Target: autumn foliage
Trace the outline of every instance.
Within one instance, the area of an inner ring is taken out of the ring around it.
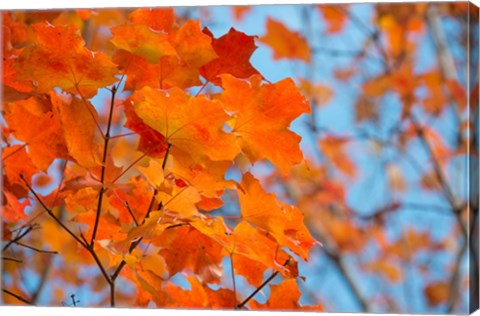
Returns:
[[[218,35],[207,11],[192,19],[188,9],[157,8],[3,12],[2,134],[3,190],[2,226],[3,302],[7,304],[36,304],[84,306],[122,306],[188,308],[342,311],[311,284],[318,283],[319,262],[329,262],[357,305],[353,310],[398,312],[407,311],[393,292],[373,293],[356,281],[352,268],[366,279],[373,274],[385,287],[408,283],[408,271],[422,275],[421,294],[429,308],[447,308],[447,312],[465,309],[460,291],[467,288],[468,277],[460,270],[467,248],[468,218],[477,214],[464,193],[455,188],[449,169],[456,162],[476,154],[475,141],[469,138],[470,122],[467,98],[479,98],[465,89],[465,81],[450,73],[440,49],[433,67],[416,71],[418,38],[429,36],[438,41],[435,25],[441,17],[455,20],[467,14],[468,5],[378,4],[372,7],[373,27],[358,20],[351,5],[307,6],[301,12],[306,29],[296,29],[273,17],[266,17],[264,34],[246,34],[238,27],[228,27],[226,32]],[[337,84],[316,80],[317,59],[326,53],[334,57],[343,53],[318,46],[313,20],[316,16],[324,22],[322,37],[334,38],[355,27],[365,31],[357,52],[348,51],[349,61],[332,70]],[[385,197],[369,212],[352,197],[353,186],[366,185],[368,166],[361,158],[373,155],[381,167]],[[335,96],[351,83],[357,88],[350,131],[338,132],[322,122],[323,109],[334,107]],[[428,208],[448,215],[447,235],[415,227],[395,226],[411,210],[422,212]],[[290,62],[304,69],[274,81],[251,60],[260,45],[270,52],[273,62]],[[439,278],[423,259],[424,253],[448,261],[448,278]],[[454,143],[432,121],[445,119],[454,112]],[[394,95],[398,108],[388,124],[383,117],[383,102]],[[254,7],[234,7],[231,14],[237,24],[253,15]],[[428,193],[436,202],[412,201],[412,186]],[[367,74],[362,72],[374,54],[377,70]],[[33,274],[39,281],[31,288],[23,282]],[[399,162],[406,156],[417,168]],[[295,122],[305,123],[301,129],[291,128]],[[386,137],[374,132],[388,128]],[[263,300],[256,295],[267,290]],[[84,290],[89,298],[79,298]],[[419,149],[423,156],[416,161]]]

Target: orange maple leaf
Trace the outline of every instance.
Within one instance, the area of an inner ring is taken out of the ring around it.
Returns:
[[[122,49],[143,57],[150,63],[155,63],[159,62],[160,58],[168,55],[175,56],[176,52],[169,40],[168,34],[154,30],[145,25],[129,24],[125,24],[123,25],[111,28],[113,36],[112,42],[117,48]]]
[[[232,161],[213,161],[208,159],[204,159],[200,163],[197,159],[193,159],[188,154],[172,149],[173,165],[168,169],[179,179],[181,179],[198,190],[198,192],[207,197],[214,198],[220,196],[226,188],[235,189],[235,182],[231,180],[225,180],[224,177],[228,169],[232,165]]]
[[[228,73],[238,78],[247,78],[255,74],[260,75],[258,71],[251,65],[250,60],[251,56],[257,47],[254,41],[255,36],[249,36],[232,28],[230,29],[228,33],[216,39],[212,37],[214,36],[207,27],[202,31],[213,39],[212,45],[218,57],[205,65],[200,70],[201,75],[207,79],[207,81],[219,86],[222,84],[222,80],[220,79],[219,75]]]
[[[136,10],[129,14],[129,19],[132,23],[141,25],[145,25],[156,31],[163,31],[168,33],[173,27],[175,20],[174,8],[141,8]]]
[[[230,75],[221,75],[222,83],[225,89],[219,98],[224,102],[226,110],[233,114],[232,132],[237,136],[237,141],[243,152],[249,159],[253,163],[265,158],[269,160],[287,174],[291,166],[300,163],[303,158],[299,145],[301,137],[288,129],[291,122],[303,113],[310,113],[309,101],[301,95],[292,80],[288,78],[274,84],[261,84],[262,77],[256,75],[251,77],[248,81],[235,78]]]
[[[316,242],[309,232],[303,222],[303,215],[299,209],[293,206],[278,201],[275,194],[269,194],[264,191],[258,180],[253,177],[250,173],[246,173],[243,177],[241,185],[246,193],[239,191],[239,198],[242,218],[248,222],[270,233],[277,241],[282,246],[287,247],[307,261],[309,251]]]
[[[319,146],[322,152],[328,160],[331,163],[340,171],[345,174],[351,177],[355,177],[357,170],[355,165],[350,159],[345,151],[345,146],[349,144],[349,139],[345,138],[338,137],[332,136],[326,136],[319,141]]]
[[[152,157],[161,158],[163,157],[165,153],[168,146],[167,142],[164,136],[160,133],[143,122],[143,121],[136,113],[130,100],[126,100],[124,103],[124,107],[126,119],[125,127],[137,133],[140,138],[138,146],[138,150]]]
[[[223,105],[218,101],[208,99],[204,96],[192,97],[187,93],[177,88],[166,91],[155,90],[145,86],[131,97],[136,114],[148,125],[163,135],[167,142],[193,157],[200,159],[204,157],[217,161],[222,160],[231,160],[238,154],[239,150],[235,143],[235,138],[233,134],[224,132],[223,127],[226,121],[230,118],[223,109]]]
[[[58,87],[67,92],[74,93],[80,93],[87,98],[97,95],[97,89],[107,86],[116,82],[117,68],[105,54],[88,50],[77,29],[71,26],[55,26],[46,22],[32,25],[33,36],[32,43],[26,47],[16,61],[17,75],[17,80],[32,80],[38,91],[44,93]]]
[[[29,149],[28,154],[35,166],[41,170],[47,170],[50,165],[55,158],[68,158],[67,150],[59,116],[53,111],[51,102],[46,99],[42,99],[34,97],[28,99],[6,104],[5,109],[4,117],[12,134],[19,140],[26,143]]]
[[[304,306],[300,305],[299,301],[302,294],[298,287],[297,281],[294,279],[288,279],[277,285],[270,285],[270,295],[268,299],[265,304],[260,304],[255,301],[250,301],[249,305],[251,309],[268,310],[301,310],[322,311],[323,309],[322,305],[308,306]]]
[[[102,164],[101,159],[101,150],[103,146],[99,144],[99,140],[95,138],[97,130],[96,121],[98,116],[95,109],[92,104],[75,97],[70,99],[59,96],[52,92],[50,96],[55,110],[58,114],[62,128],[68,152],[75,160],[81,166],[89,168],[98,166]]]
[[[347,24],[348,18],[347,14],[344,13],[343,10],[346,10],[348,6],[344,5],[340,5],[336,4],[337,5],[317,5],[316,7],[318,8],[324,19],[326,24],[326,30],[327,34],[332,35],[339,33],[344,29],[346,24]]]
[[[275,60],[284,59],[298,59],[309,63],[311,59],[311,52],[308,43],[302,35],[289,29],[282,23],[271,18],[268,17],[266,27],[267,31],[266,35],[258,39],[272,48],[273,52],[273,57]]]
[[[3,203],[1,210],[2,220],[9,222],[17,223],[26,218],[25,209],[27,206],[31,205],[29,199],[25,199],[24,201],[20,202],[16,196],[12,193],[4,189],[2,193],[3,197],[2,199]]]

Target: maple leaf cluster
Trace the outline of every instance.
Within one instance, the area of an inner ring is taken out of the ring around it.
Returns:
[[[300,308],[299,300],[297,260],[307,260],[311,249],[316,243],[303,222],[303,214],[297,207],[279,201],[275,194],[266,192],[259,181],[249,170],[255,163],[267,160],[284,174],[304,159],[299,144],[301,137],[289,129],[290,123],[302,114],[310,112],[309,103],[290,78],[271,84],[248,61],[255,50],[254,37],[233,29],[217,38],[197,21],[176,17],[172,8],[134,10],[111,24],[105,11],[75,11],[47,17],[35,12],[3,13],[4,51],[3,67],[4,103],[3,115],[6,125],[3,129],[4,231],[12,232],[33,223],[41,223],[42,228],[38,238],[65,258],[65,264],[96,264],[112,292],[109,303],[115,305],[115,282],[118,276],[128,280],[136,287],[135,306],[146,306],[153,302],[157,307],[250,308]],[[272,289],[272,298],[266,305],[241,303],[244,298],[235,288],[235,276],[243,276],[251,286],[260,287],[266,271],[283,276],[287,280]],[[238,199],[236,215],[228,221],[212,212],[221,208],[227,195]],[[214,290],[209,285],[222,283],[226,274],[223,260],[230,259],[233,287]],[[94,23],[102,40],[108,42],[105,48],[93,50],[99,43],[87,33]],[[171,279],[178,273],[184,274],[192,290],[182,289]],[[227,180],[226,173],[243,165],[241,181]],[[104,106],[95,99],[107,95]],[[45,196],[36,191],[43,188],[49,191]]]

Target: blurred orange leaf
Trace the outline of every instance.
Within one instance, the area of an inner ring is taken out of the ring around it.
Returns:
[[[437,306],[444,303],[448,302],[450,292],[451,290],[450,285],[446,282],[439,281],[437,282],[433,282],[428,284],[424,289],[424,294],[426,298],[429,305],[432,306]]]
[[[355,177],[357,173],[357,169],[354,163],[349,159],[348,155],[345,151],[345,147],[350,143],[349,139],[345,138],[338,137],[332,136],[326,136],[319,141],[320,149],[327,159],[331,163],[340,171],[345,174],[351,177]]]
[[[332,35],[339,33],[344,29],[349,17],[342,11],[348,9],[348,5],[334,4],[336,5],[316,5],[322,15],[326,24],[326,30],[327,34]]]
[[[310,62],[311,54],[309,46],[304,37],[297,32],[292,31],[282,23],[271,18],[268,17],[266,27],[267,33],[262,37],[259,40],[272,48],[273,52],[273,56],[275,60],[284,59],[298,59],[306,62]]]

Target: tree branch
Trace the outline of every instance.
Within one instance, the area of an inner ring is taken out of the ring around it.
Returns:
[[[97,209],[93,231],[90,243],[90,247],[93,247],[98,227],[101,212],[101,208],[104,194],[106,189],[104,186],[106,168],[106,164],[108,151],[108,145],[110,138],[110,132],[113,114],[115,95],[118,89],[114,85],[111,91],[112,95],[111,98],[109,116],[107,126],[107,130],[105,135],[103,155],[102,161],[101,176],[100,181],[102,186],[99,195]]]
[[[83,241],[56,217],[53,213],[44,203],[23,176],[23,174],[19,175],[23,181],[41,205],[52,218],[68,233],[80,244],[91,254],[94,260],[99,268],[107,283],[111,285],[113,281],[110,278],[98,257],[94,250],[93,245],[88,244],[82,234],[82,238],[86,241]]]
[[[235,309],[237,305],[237,291],[235,275],[234,267],[233,254],[232,252],[230,255],[230,262],[231,276],[233,289],[234,297],[234,303],[233,305]]]
[[[36,199],[49,215],[51,217],[69,234],[79,243],[88,250],[88,245],[86,244],[77,236],[65,225],[57,218],[50,208],[47,207],[42,200],[33,189],[29,183],[26,180],[23,174],[20,174],[20,177],[25,184],[28,188],[31,193],[33,194]]]
[[[426,20],[431,32],[439,63],[442,77],[443,80],[457,80],[458,76],[454,59],[448,48],[447,40],[442,29],[440,17],[438,13],[438,8],[435,4],[430,4],[426,13]],[[455,120],[458,125],[460,124],[461,116],[459,109],[459,105],[455,99],[450,88],[443,86],[443,89],[453,110]],[[460,136],[460,128],[457,137]]]
[[[420,140],[429,154],[431,158],[433,165],[435,174],[445,194],[447,199],[451,205],[456,214],[459,210],[458,209],[459,205],[455,196],[447,181],[442,169],[439,161],[435,154],[432,146],[426,136],[422,127],[413,114],[413,113],[409,116],[412,123],[415,128],[415,131]]]
[[[40,296],[41,293],[46,283],[48,275],[49,275],[51,267],[52,267],[51,262],[51,260],[49,260],[49,262],[45,265],[41,275],[40,278],[38,285],[32,295],[32,296],[31,300],[33,304],[35,304]]]
[[[4,288],[2,288],[2,292],[3,292],[9,295],[26,304],[31,305],[35,305],[32,303],[28,300],[8,290]]]
[[[2,260],[14,262],[19,263],[23,263],[23,261],[15,258],[7,257],[3,257],[2,255]]]
[[[126,264],[126,260],[122,260],[117,268],[114,272],[110,277],[111,282],[111,306],[113,307],[115,303],[115,282],[119,275],[122,270]],[[155,201],[155,197],[158,193],[158,189],[154,188],[153,195],[148,208],[147,212],[140,225],[143,225],[150,214],[153,208]],[[171,146],[170,142],[167,147],[165,155],[163,159],[162,167],[163,172],[165,169]],[[140,244],[143,239],[143,236],[136,241],[131,244],[128,252],[130,253]],[[158,209],[161,209],[163,206],[162,202],[160,202]]]
[[[12,244],[17,242],[20,240],[33,230],[34,225],[29,225],[26,230],[20,233],[19,231],[18,236],[8,242],[3,248],[2,250],[3,252],[7,250]]]
[[[144,154],[140,156],[134,161],[118,175],[118,176],[110,183],[113,184],[117,181],[129,170],[142,159],[147,155],[145,154]]]
[[[361,311],[366,313],[370,312],[370,308],[368,302],[362,295],[360,290],[357,286],[348,272],[348,271],[338,255],[330,251],[325,249],[325,254],[329,257],[345,280],[354,297],[357,301],[361,308]]]
[[[452,313],[456,303],[458,296],[460,292],[459,286],[460,288],[460,274],[461,270],[460,267],[462,259],[468,247],[468,243],[464,237],[462,243],[457,252],[455,257],[455,261],[452,275],[449,282],[449,295],[446,310],[447,315]]]
[[[127,209],[133,220],[134,220],[135,226],[139,226],[138,222],[132,210],[131,209],[131,208],[128,201],[125,201],[125,206]]]
[[[277,276],[280,272],[278,270],[274,272],[258,287],[243,301],[239,304],[237,305],[235,309],[240,309],[245,305],[260,291]],[[288,265],[291,259],[292,258],[288,258],[282,266],[284,266]]]
[[[18,245],[32,250],[39,253],[52,254],[58,254],[58,252],[56,251],[52,251],[46,250],[35,248],[35,247],[24,244],[18,241],[16,242],[14,242]]]

